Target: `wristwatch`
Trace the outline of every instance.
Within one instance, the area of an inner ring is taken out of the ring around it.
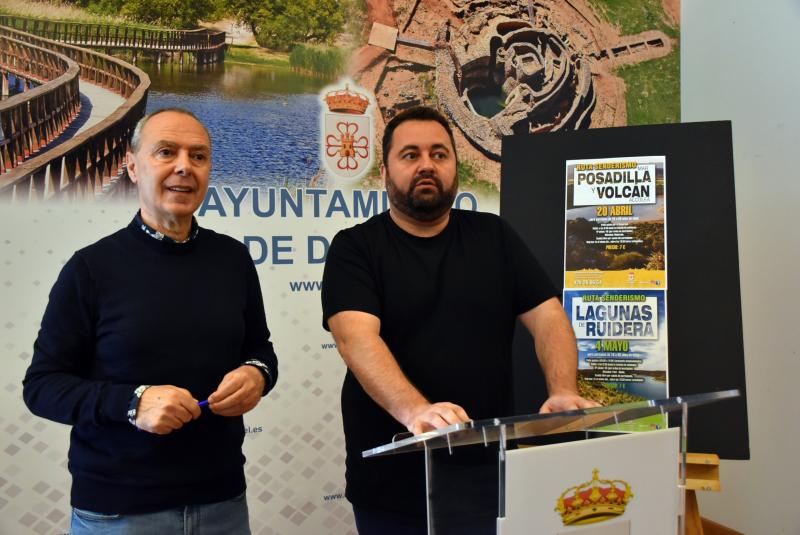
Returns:
[[[272,377],[269,368],[266,364],[259,360],[255,359],[250,359],[243,362],[242,365],[250,365],[256,367],[263,375],[265,380],[265,384],[262,396],[268,392],[272,386]]]
[[[139,405],[141,398],[143,394],[151,385],[140,385],[135,389],[130,401],[127,413],[128,420],[130,424],[136,427],[136,419]]]

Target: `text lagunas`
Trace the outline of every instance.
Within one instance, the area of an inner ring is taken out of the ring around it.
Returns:
[[[577,334],[579,338],[602,338],[619,337],[648,339],[657,337],[655,329],[655,312],[651,303],[625,303],[617,304],[595,303],[580,303],[573,306],[573,315]]]

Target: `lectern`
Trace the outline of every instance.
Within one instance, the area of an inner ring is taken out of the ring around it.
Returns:
[[[432,535],[503,535],[527,533],[593,535],[683,534],[685,530],[684,504],[689,408],[739,397],[738,389],[555,413],[527,415],[472,421],[405,438],[362,452],[365,458],[396,454],[423,454],[425,459],[428,533]],[[662,415],[665,423],[669,413],[678,413],[680,425],[671,429],[654,424],[652,432],[624,433],[620,424],[641,418]],[[580,432],[587,440],[527,448],[520,443],[524,438]]]

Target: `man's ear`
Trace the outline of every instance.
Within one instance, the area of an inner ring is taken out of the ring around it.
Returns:
[[[133,152],[128,151],[126,155],[127,167],[127,171],[129,176],[131,180],[134,184],[138,183],[137,171],[138,171],[135,157]]]
[[[385,165],[381,164],[380,168],[380,172],[382,180],[385,182],[386,178],[386,170]]]

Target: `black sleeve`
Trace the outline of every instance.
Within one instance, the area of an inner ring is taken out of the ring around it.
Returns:
[[[247,293],[247,303],[245,313],[245,336],[243,344],[241,357],[243,362],[255,359],[262,363],[269,370],[265,377],[267,381],[264,393],[265,394],[275,386],[278,376],[278,361],[270,337],[270,332],[267,325],[265,310],[258,275],[254,264],[249,254],[245,248],[246,263]]]
[[[523,314],[547,300],[558,295],[556,289],[539,263],[514,229],[506,222],[502,220],[505,249],[514,290],[514,310],[517,315]]]
[[[381,318],[381,306],[377,283],[370,264],[367,246],[358,240],[353,229],[338,232],[330,244],[323,275],[321,293],[323,316],[323,327],[329,331],[328,318],[342,311],[362,311]]]
[[[23,398],[29,409],[36,415],[65,424],[90,424],[97,425],[127,421],[127,412],[130,400],[137,385],[120,384],[91,379],[95,340],[96,304],[94,284],[84,259],[76,254],[65,265],[51,291],[38,336],[35,342],[32,360],[23,381]]]

